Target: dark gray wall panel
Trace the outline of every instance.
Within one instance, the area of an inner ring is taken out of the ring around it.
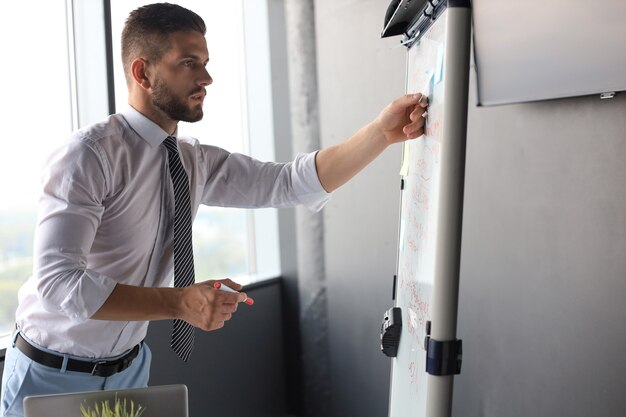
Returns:
[[[400,167],[401,145],[391,148],[349,183],[336,192],[324,211],[325,233],[325,252],[328,292],[328,310],[332,416],[378,417],[387,415],[389,388],[390,359],[380,353],[380,326],[384,311],[391,306],[392,277],[395,272],[400,188]],[[315,2],[322,147],[332,145],[348,137],[365,124],[371,121],[388,102],[404,92],[405,52],[403,48],[391,49],[400,39],[380,39],[387,1],[324,0]]]
[[[276,282],[271,285],[257,288],[246,292],[255,300],[254,306],[240,305],[236,313],[223,329],[212,332],[197,331],[194,350],[188,363],[182,363],[169,348],[171,321],[151,322],[147,340],[153,353],[153,361],[151,370],[150,385],[182,383],[188,385],[190,417],[281,417],[285,415],[285,399],[280,290],[280,284]]]
[[[626,361],[622,358],[626,347],[626,167],[626,96],[619,95],[611,100],[588,97],[492,108],[470,108],[461,278],[459,334],[464,341],[464,365],[455,387],[454,414],[462,417],[483,416],[513,417],[518,416],[622,416],[626,407]]]

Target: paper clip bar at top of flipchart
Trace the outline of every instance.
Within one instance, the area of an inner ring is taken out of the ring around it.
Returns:
[[[395,48],[403,46],[405,46],[409,48],[412,46],[417,39],[419,35],[419,33],[417,33],[417,34],[411,37],[406,37],[400,41],[400,43],[393,48]]]
[[[412,21],[421,15],[423,10],[429,4],[429,0],[392,0],[388,7],[385,17],[384,28],[381,37],[386,37],[406,34],[407,28],[411,25]]]
[[[419,39],[421,35],[439,15],[442,9],[440,6],[446,1],[444,0],[428,0],[428,4],[420,13],[419,17],[413,20],[411,25],[405,32],[405,38],[401,41],[399,46],[405,46],[409,48]]]

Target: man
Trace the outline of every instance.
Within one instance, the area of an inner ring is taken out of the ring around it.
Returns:
[[[14,343],[7,351],[2,384],[1,416],[21,416],[23,398],[28,395],[147,386],[151,354],[144,340],[149,320],[173,319],[184,336],[173,335],[172,348],[186,361],[193,344],[191,325],[206,331],[220,329],[246,297],[244,293],[217,291],[210,280],[193,285],[193,262],[189,257],[191,219],[201,204],[240,207],[285,207],[302,204],[313,210],[321,210],[332,192],[350,179],[392,143],[422,136],[426,102],[420,94],[403,96],[386,107],[377,118],[341,144],[311,154],[299,155],[290,164],[262,163],[248,157],[198,143],[195,139],[176,136],[178,121],[198,122],[203,116],[202,104],[212,79],[205,67],[209,60],[203,20],[193,12],[172,4],[153,4],[131,12],[122,35],[122,56],[129,93],[129,107],[99,123],[77,132],[50,160],[45,172],[35,241],[34,274],[20,289]],[[216,281],[239,291],[242,287],[229,279]],[[183,274],[188,282],[177,282]],[[174,288],[169,287],[174,274]]]

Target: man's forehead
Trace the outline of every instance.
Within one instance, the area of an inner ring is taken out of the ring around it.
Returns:
[[[167,53],[168,55],[185,56],[196,56],[202,59],[208,59],[208,51],[206,39],[202,33],[194,31],[188,31],[184,32],[175,32],[169,35],[169,49]]]

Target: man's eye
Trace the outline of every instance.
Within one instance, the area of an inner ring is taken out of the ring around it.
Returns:
[[[186,67],[192,67],[193,65],[193,61],[189,60],[188,61],[184,61],[183,64]]]

